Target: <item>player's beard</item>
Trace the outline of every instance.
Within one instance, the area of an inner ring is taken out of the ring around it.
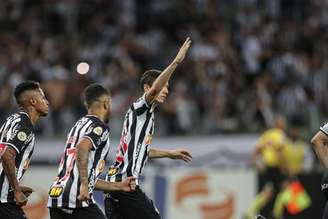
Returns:
[[[42,117],[46,117],[48,114],[48,112],[41,112],[38,114]]]
[[[38,113],[40,117],[46,117],[49,113],[49,108],[48,111],[45,111],[37,110],[37,114]]]
[[[104,122],[107,123],[109,123],[110,113],[110,109],[107,113],[107,117],[106,117]]]

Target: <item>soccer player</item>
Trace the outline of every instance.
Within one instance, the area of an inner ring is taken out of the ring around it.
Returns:
[[[12,219],[27,219],[21,207],[27,203],[27,197],[33,190],[29,188],[20,186],[19,182],[28,168],[29,164],[34,148],[35,139],[34,128],[35,123],[42,117],[48,115],[49,104],[38,82],[26,81],[16,86],[14,90],[14,95],[20,109],[19,112],[15,113],[8,117],[0,129],[0,152],[2,153],[0,167],[0,212],[1,218]]]
[[[191,155],[185,150],[175,150],[171,151],[155,149],[150,148],[151,143],[154,130],[154,110],[157,105],[161,104],[165,101],[168,94],[168,83],[171,76],[176,68],[183,60],[191,44],[190,38],[187,38],[174,60],[164,71],[150,70],[145,72],[141,78],[141,88],[144,92],[141,98],[132,104],[126,114],[120,143],[118,147],[115,164],[110,169],[106,179],[111,182],[120,182],[128,177],[133,176],[137,178],[137,188],[133,193],[119,192],[112,192],[106,195],[105,203],[106,215],[109,219],[116,219],[120,218],[129,219],[156,219],[161,217],[153,203],[144,193],[139,187],[138,177],[141,175],[148,158],[161,158],[166,157],[174,159],[181,159],[187,162],[191,160]]]
[[[328,170],[327,172],[328,164],[328,124],[327,122],[324,126],[320,127],[320,129],[314,136],[311,141],[312,145],[313,143],[313,148],[320,162],[325,169],[326,169],[322,179],[321,185],[321,189],[325,196],[326,200],[327,200],[328,200]],[[328,219],[328,201],[327,201],[325,207],[323,215],[323,219]]]
[[[135,189],[135,179],[131,177],[122,182],[116,183],[110,183],[98,178],[105,166],[105,161],[109,148],[109,130],[108,123],[111,105],[111,98],[109,92],[99,84],[93,84],[84,89],[84,101],[88,114],[77,121],[68,134],[64,154],[59,165],[58,175],[49,192],[48,206],[50,209],[50,217],[53,219],[67,219],[71,218],[88,219],[104,219],[105,216],[96,204],[92,196],[93,189],[109,192],[110,191],[122,190],[128,192]]]

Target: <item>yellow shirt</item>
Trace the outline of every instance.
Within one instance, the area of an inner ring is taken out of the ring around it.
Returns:
[[[262,134],[258,141],[257,146],[258,147],[260,148],[263,161],[267,167],[278,167],[280,166],[278,154],[278,150],[281,150],[285,143],[285,139],[286,139],[284,131],[280,129],[274,128],[266,131]]]
[[[294,175],[298,174],[302,171],[304,163],[305,149],[305,143],[301,141],[291,142],[293,141],[287,141],[286,146],[283,151],[284,158],[286,159],[287,165],[290,172],[291,173]]]

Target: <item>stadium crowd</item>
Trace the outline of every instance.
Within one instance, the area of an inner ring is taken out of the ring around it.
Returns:
[[[84,114],[79,95],[84,87],[91,82],[100,82],[111,90],[113,101],[111,128],[116,136],[120,132],[124,114],[131,102],[139,95],[138,80],[143,71],[151,68],[163,69],[169,62],[187,35],[194,41],[191,51],[183,65],[178,68],[170,87],[171,94],[167,103],[161,110],[158,120],[164,128],[160,129],[160,135],[207,134],[233,132],[252,132],[262,130],[273,125],[274,113],[284,114],[289,121],[294,121],[312,131],[316,129],[328,114],[328,99],[325,95],[328,89],[328,0],[186,0],[123,0],[7,0],[0,3],[0,122],[17,107],[11,95],[13,87],[19,82],[26,79],[40,80],[52,107],[49,118],[43,121],[37,129],[45,136],[64,134],[76,118]],[[85,75],[76,74],[76,65],[81,62],[88,62],[91,70]]]

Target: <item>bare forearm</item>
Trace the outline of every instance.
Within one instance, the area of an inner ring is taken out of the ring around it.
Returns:
[[[178,63],[174,61],[158,76],[158,77],[154,82],[152,86],[153,89],[158,93],[165,87],[172,75],[178,65]]]
[[[88,159],[89,151],[83,148],[78,148],[77,151],[77,165],[81,182],[83,184],[88,184],[88,169],[87,171]]]
[[[122,189],[121,182],[110,182],[99,179],[96,181],[95,188],[97,190],[99,190],[104,192],[121,191]]]
[[[311,140],[312,145],[315,152],[321,164],[326,168],[328,168],[328,150],[327,146],[328,140],[328,136],[320,131],[315,134],[315,135]]]
[[[14,151],[10,151],[15,149],[10,149],[8,148],[4,154],[2,156],[2,164],[4,171],[5,174],[8,180],[10,185],[13,189],[15,191],[20,191],[20,189],[18,181],[16,177],[15,160],[16,153]]]
[[[328,168],[328,149],[325,145],[321,144],[316,144],[314,145],[313,146],[314,150],[321,164],[326,168]]]
[[[170,155],[170,151],[166,150],[155,149],[154,148],[150,149],[150,150],[148,155],[150,159],[162,158],[169,157]]]
[[[145,97],[147,102],[148,103],[150,104],[154,102],[154,101],[161,91],[167,84],[172,74],[176,68],[178,64],[175,62],[174,62],[168,66],[156,79],[147,93]]]

